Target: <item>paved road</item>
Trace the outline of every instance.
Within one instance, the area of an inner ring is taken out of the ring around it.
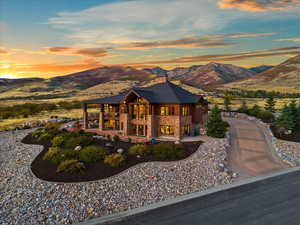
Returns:
[[[230,123],[231,127],[230,126],[231,140],[232,150],[229,155],[229,166],[233,169],[241,174],[241,178],[252,176],[257,176],[267,174],[274,171],[281,170],[287,168],[287,166],[272,156],[271,151],[266,141],[263,133],[261,129],[253,122],[244,119],[228,118],[226,120]]]
[[[115,222],[105,223],[113,225],[300,225],[300,171],[287,174],[244,185],[194,199],[189,200],[149,211],[145,213],[138,214]]]

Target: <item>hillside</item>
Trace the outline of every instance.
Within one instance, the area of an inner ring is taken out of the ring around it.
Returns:
[[[102,83],[107,82],[114,80],[133,80],[141,82],[146,81],[153,79],[156,75],[142,71],[136,69],[131,67],[113,66],[107,66],[88,70],[68,75],[55,77],[49,80],[49,85],[52,86],[62,85],[66,87],[70,87],[70,86],[82,89],[88,88]]]
[[[252,90],[259,90],[259,89],[272,91],[271,90],[283,92],[300,92],[300,54],[270,69],[258,74],[246,79],[228,84],[225,85],[225,87],[230,88],[236,88]]]
[[[178,79],[182,81],[187,84],[202,88],[213,85],[226,83],[246,78],[256,74],[256,72],[240,67],[235,66],[230,64],[210,63],[206,65],[195,65],[190,67],[184,68],[185,67],[180,67],[167,71],[160,68],[155,68],[151,70],[149,69],[144,69],[144,71],[148,71],[158,75],[159,76],[166,74],[172,79]]]
[[[13,80],[5,79],[5,85],[0,86],[0,99],[5,100],[13,100],[30,99],[65,98],[74,96],[83,90],[112,81],[130,81],[134,81],[141,84],[150,80],[156,77],[155,75],[135,69],[131,67],[111,66],[107,67],[102,67],[88,70],[63,76],[60,76],[49,79],[23,79]],[[121,86],[124,85],[120,82]]]

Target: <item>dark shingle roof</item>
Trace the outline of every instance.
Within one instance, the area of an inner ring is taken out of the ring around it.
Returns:
[[[138,88],[134,88],[129,91],[125,92],[121,94],[109,97],[104,98],[85,101],[85,103],[119,103],[123,101],[125,97],[131,90],[135,92],[139,95],[144,98],[151,103],[156,104],[162,104],[166,103],[171,104],[171,103],[176,104],[187,104],[196,103],[200,101],[206,103],[202,96],[197,95],[190,92],[172,83],[167,81],[168,82],[159,83],[149,87]]]

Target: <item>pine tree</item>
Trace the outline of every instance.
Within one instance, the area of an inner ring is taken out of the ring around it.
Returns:
[[[247,114],[249,109],[248,108],[247,104],[245,100],[243,100],[242,103],[241,107],[238,109],[238,112],[242,113],[246,113]]]
[[[265,110],[269,111],[274,113],[275,112],[275,108],[276,102],[273,96],[269,96],[266,101],[265,108]]]
[[[227,111],[231,111],[231,106],[230,108],[231,102],[231,98],[229,96],[225,96],[224,98],[224,102],[225,110]]]
[[[225,121],[223,121],[221,116],[221,112],[217,105],[215,105],[212,110],[207,123],[206,126],[206,131],[207,135],[212,137],[221,138],[225,137],[225,134],[229,126],[229,124]]]

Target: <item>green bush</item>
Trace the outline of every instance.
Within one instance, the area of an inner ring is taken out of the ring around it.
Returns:
[[[82,150],[79,153],[79,160],[84,162],[89,163],[95,162],[99,160],[102,160],[109,154],[108,151],[101,147],[93,146],[90,146],[86,147]]]
[[[46,160],[51,161],[55,163],[59,163],[61,160],[61,152],[62,150],[60,148],[56,147],[52,147],[48,149],[48,150],[43,157],[43,160]]]
[[[58,147],[51,147],[46,153],[43,157],[43,160],[47,160],[52,162],[55,163],[59,163],[63,161],[73,159],[77,159],[78,157],[78,153],[72,150],[65,150]]]
[[[131,155],[145,155],[149,153],[149,149],[146,145],[142,144],[138,144],[131,146],[128,150],[128,154]]]
[[[38,138],[38,139],[39,142],[43,142],[49,140],[53,139],[52,138],[52,134],[51,134],[47,132],[43,132],[45,133],[40,134]]]
[[[272,112],[271,111],[263,110],[264,111],[260,111],[257,116],[257,117],[263,121],[263,122],[267,122],[268,123],[273,122],[275,118]]]
[[[124,155],[117,153],[113,154],[112,154],[105,157],[104,162],[106,164],[110,165],[112,167],[118,167],[124,163],[126,158],[125,157]]]
[[[52,146],[57,147],[62,147],[62,146],[64,142],[64,137],[62,135],[58,135],[54,137],[51,142]]]
[[[65,147],[65,145],[68,141],[69,139],[74,138],[78,137],[78,134],[70,132],[63,132],[59,134],[54,137],[51,142],[52,144],[52,146],[63,147]],[[71,139],[73,140],[75,139]],[[68,144],[70,144],[69,142]]]
[[[185,156],[185,152],[184,147],[180,144],[176,145],[173,143],[164,143],[162,142],[157,144],[152,147],[152,150],[156,158],[160,160],[176,160],[181,159]]]
[[[32,136],[37,139],[41,136],[39,135],[41,135],[45,132],[43,128],[40,128],[38,129],[33,132],[32,131]]]
[[[70,159],[72,160],[66,160],[61,162],[57,168],[57,170],[55,171],[59,172],[76,173],[83,173],[85,169],[85,168],[84,164],[75,159]]]
[[[81,146],[83,147],[87,146],[91,144],[93,140],[93,138],[88,136],[85,136],[81,135],[83,136],[74,137],[70,137],[65,140],[64,141],[64,145],[63,145],[64,147],[69,149],[73,149],[77,146]]]

